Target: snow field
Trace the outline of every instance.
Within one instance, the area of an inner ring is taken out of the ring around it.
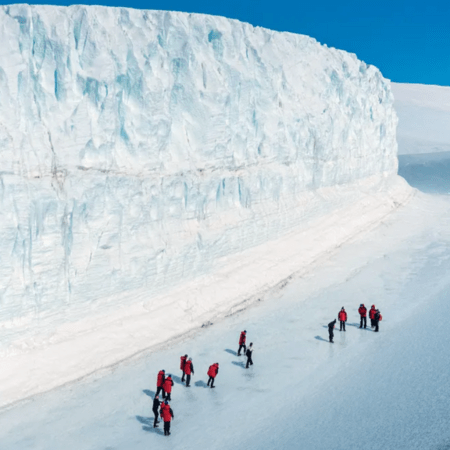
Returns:
[[[391,87],[395,98],[394,105],[399,118],[399,125],[397,133],[397,137],[399,148],[399,155],[445,152],[450,152],[450,86],[431,86],[425,85],[392,83]]]
[[[339,209],[333,214],[314,221],[285,237],[255,248],[228,260],[212,273],[197,279],[157,301],[132,305],[104,315],[92,313],[91,317],[57,327],[48,327],[42,322],[42,334],[24,333],[21,337],[13,336],[0,378],[2,406],[76,379],[150,348],[154,348],[168,340],[199,329],[202,325],[217,321],[263,297],[270,296],[272,292],[287,284],[289,280],[311,270],[311,265],[326,258],[346,241],[378,224],[385,216],[408,202],[412,191],[397,177],[383,181],[390,187],[380,185],[379,194],[374,194],[370,185],[368,194],[364,195],[363,185],[359,191],[347,192],[355,200],[360,196],[360,200]],[[329,190],[330,201],[343,196]],[[386,194],[388,190],[390,195],[388,204]],[[26,372],[20,369],[27,366]]]
[[[0,442],[8,449],[88,449],[140,449],[149,448],[195,449],[206,445],[211,449],[240,448],[267,448],[288,449],[300,444],[305,449],[339,449],[426,448],[429,443],[440,445],[448,435],[447,426],[438,418],[448,395],[444,382],[446,358],[431,358],[431,347],[440,350],[445,343],[446,324],[435,320],[435,314],[445,306],[445,293],[448,288],[449,210],[448,200],[417,194],[406,206],[385,218],[380,226],[356,237],[278,294],[203,330],[199,333],[85,380],[36,397],[31,401],[1,412]],[[175,415],[169,439],[150,428],[152,395],[156,389],[156,374],[163,367],[176,381],[171,402]],[[357,310],[360,303],[375,304],[384,314],[379,333],[356,329],[359,322]],[[238,364],[246,359],[234,357],[240,331],[246,328],[249,341],[255,342],[254,366],[247,371]],[[334,345],[328,343],[326,324],[335,317],[342,305],[349,313],[347,333],[336,332]],[[186,353],[193,358],[196,371],[189,390],[180,385],[179,356]],[[217,360],[221,365],[214,390],[204,388],[208,366]],[[439,361],[443,364],[438,373],[432,373]],[[378,430],[377,440],[373,438],[371,425]],[[427,403],[420,386],[433,401]],[[416,358],[424,358],[429,358],[424,366]]]

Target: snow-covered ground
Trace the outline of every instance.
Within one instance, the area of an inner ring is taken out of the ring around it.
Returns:
[[[432,86],[416,84],[392,83],[391,88],[395,98],[394,105],[399,117],[399,124],[397,135],[399,155],[410,154],[432,153],[450,151],[450,86]]]
[[[286,448],[325,449],[412,449],[435,448],[450,441],[450,435],[445,417],[450,393],[445,377],[449,367],[446,357],[448,294],[450,283],[450,204],[447,199],[418,193],[408,206],[391,215],[377,228],[347,244],[281,293],[179,342],[90,378],[36,397],[1,414],[0,441],[4,449],[123,449],[168,448],[175,449]],[[162,368],[176,375],[172,405],[175,415],[172,437],[166,438],[152,428],[151,399],[155,390],[156,373]],[[384,317],[378,334],[358,329],[357,308],[361,302],[379,307]],[[236,355],[238,333],[245,328],[255,345],[254,366],[245,371]],[[349,316],[346,334],[337,332],[334,345],[328,343],[325,325],[335,317],[341,306],[346,306]],[[185,352],[192,356],[196,372],[190,390],[179,384],[179,356]],[[215,391],[205,388],[207,367],[216,360],[221,364]]]
[[[448,196],[425,194],[417,190],[406,206],[389,215],[377,226],[353,238],[332,253],[315,261],[291,284],[248,308],[191,335],[75,383],[35,397],[0,413],[0,447],[13,450],[40,449],[136,449],[159,448],[182,449],[214,448],[283,449],[410,449],[447,448],[450,443],[450,433],[446,421],[450,391],[446,378],[450,366],[446,357],[448,296],[450,285],[450,201]],[[155,390],[156,373],[162,368],[176,375],[172,405],[175,415],[172,435],[168,438],[152,428],[151,398]],[[357,308],[361,302],[377,305],[383,316],[379,334],[359,329]],[[246,371],[241,364],[243,359],[235,356],[239,332],[245,328],[255,345],[254,366]],[[185,353],[192,355],[196,372],[190,390],[179,384],[179,356]],[[335,344],[328,344],[326,324],[334,318],[342,305],[349,313],[347,332],[336,331]],[[221,364],[215,390],[205,388],[207,367],[216,360]],[[407,181],[417,185],[424,176],[424,164],[416,164]],[[450,191],[450,176],[447,187],[438,192]]]

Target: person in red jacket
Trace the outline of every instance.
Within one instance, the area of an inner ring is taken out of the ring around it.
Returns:
[[[160,370],[157,377],[157,389],[156,396],[159,396],[159,394],[162,390],[163,397],[164,399],[165,392],[164,394],[164,389],[163,387],[165,379],[165,370]]]
[[[167,399],[165,402],[161,404],[161,406],[160,415],[164,422],[164,435],[171,435],[170,430],[171,420],[174,419],[173,409],[169,406]]]
[[[374,322],[374,318],[376,311],[375,307],[376,306],[372,305],[370,310],[369,313],[369,317],[371,321],[371,326],[373,329],[375,325]]]
[[[212,388],[216,387],[214,385],[214,380],[218,373],[219,369],[219,363],[214,363],[214,364],[210,366],[208,371],[207,374],[209,377],[209,379],[207,385]],[[211,382],[211,386],[210,384]]]
[[[245,330],[241,332],[239,340],[239,348],[237,354],[237,356],[241,356],[241,350],[243,347],[244,352],[244,356],[246,352],[246,344],[245,346],[246,338],[246,330]]]
[[[184,382],[185,380],[185,374],[186,376],[185,369],[185,365],[188,357],[187,353],[186,355],[180,357],[180,370],[182,370],[182,377],[181,382]]]
[[[360,315],[360,327],[358,328],[362,328],[364,323],[364,328],[366,328],[367,324],[366,318],[367,312],[367,310],[363,303],[361,304],[358,310],[358,311]]]
[[[164,399],[170,401],[171,401],[171,393],[172,387],[174,384],[170,374],[165,378],[165,380],[163,386],[165,397],[163,396]]]
[[[383,320],[379,310],[377,309],[374,316],[374,320],[375,332],[379,332],[379,321]]]
[[[340,331],[346,331],[345,328],[345,323],[347,320],[347,314],[343,306],[341,309],[341,310],[338,315],[338,318],[340,322]]]
[[[192,362],[192,358],[189,358],[186,362],[184,368],[184,374],[186,374],[186,387],[190,387],[191,373],[194,374],[194,367]]]

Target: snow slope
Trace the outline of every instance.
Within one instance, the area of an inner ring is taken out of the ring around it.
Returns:
[[[399,155],[444,152],[450,152],[450,87],[410,84],[392,83],[391,85],[395,100],[394,105],[399,118],[399,126],[397,132],[397,137],[399,148]]]
[[[450,190],[448,181],[450,174],[450,87],[392,83],[392,88],[395,98],[394,105],[399,117],[399,123],[397,131],[397,137],[399,145],[399,174],[407,180],[410,185],[428,193],[450,194]]]

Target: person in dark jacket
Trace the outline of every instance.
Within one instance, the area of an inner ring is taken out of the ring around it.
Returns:
[[[249,365],[253,365],[252,357],[253,349],[254,351],[253,343],[250,343],[249,347],[248,347],[246,352],[247,360],[246,367],[248,370],[249,366]]]
[[[187,353],[186,355],[180,357],[180,370],[182,370],[182,377],[181,382],[184,382],[185,380],[185,374],[186,376],[185,369],[185,365],[188,357]]]
[[[371,321],[371,326],[373,329],[375,325],[374,322],[374,318],[376,311],[376,309],[374,305],[372,305],[370,310],[369,313],[369,317]]]
[[[379,332],[379,321],[383,320],[379,310],[377,309],[374,316],[374,322],[375,332]]]
[[[186,387],[190,387],[191,373],[194,374],[194,367],[192,362],[192,358],[189,358],[186,362],[184,368],[184,373],[186,376]]]
[[[160,406],[161,403],[158,395],[155,395],[155,399],[154,397],[152,412],[153,411],[155,417],[154,422],[154,428],[158,427],[157,423],[158,424],[159,423],[158,418],[158,410]]]
[[[328,324],[329,338],[329,342],[332,343],[333,343],[334,334],[334,330],[333,332],[336,323],[336,319],[333,320],[335,321],[333,321]]]
[[[169,405],[167,400],[162,404],[160,414],[164,422],[164,435],[171,435],[170,430],[171,420],[174,419],[174,414],[172,409]]]
[[[245,350],[244,351],[244,355],[246,352],[246,344],[245,346],[246,338],[246,330],[245,330],[241,332],[239,340],[239,348],[237,354],[237,356],[241,356],[241,349]]]
[[[344,308],[343,306],[338,314],[338,316],[340,323],[340,331],[346,331],[345,328],[345,323],[347,320],[347,314]]]
[[[165,395],[163,385],[164,385],[165,377],[165,370],[160,370],[157,377],[157,387],[156,396],[157,394],[157,397],[162,390],[163,397],[163,399]]]
[[[219,363],[215,363],[209,367],[207,374],[209,377],[207,385],[211,387],[211,388],[215,388],[214,383],[215,377],[217,376],[219,369]],[[210,384],[211,382],[211,386]]]
[[[163,387],[165,394],[165,400],[171,401],[171,393],[172,387],[174,384],[170,374],[169,374],[165,380],[164,383]]]
[[[360,327],[358,328],[362,328],[364,323],[364,328],[366,328],[367,324],[366,316],[367,314],[367,310],[363,303],[361,304],[358,310],[358,311],[360,315]]]

